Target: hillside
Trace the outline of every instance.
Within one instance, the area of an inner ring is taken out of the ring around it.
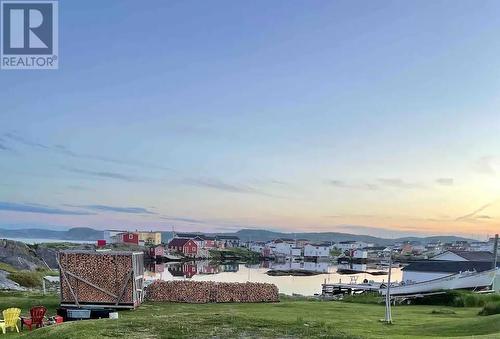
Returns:
[[[374,237],[374,236],[354,234],[335,232],[311,232],[291,233],[277,232],[265,230],[243,229],[233,233],[213,233],[209,235],[233,235],[237,236],[243,241],[270,241],[278,238],[305,239],[315,242],[327,242],[331,241],[335,242],[353,240],[377,244],[382,246],[392,244],[396,242],[413,241],[419,241],[425,244],[428,243],[437,241],[448,242],[453,242],[462,240],[469,241],[473,241],[475,240],[453,236],[442,236],[420,237],[405,237],[393,239]],[[172,238],[172,232],[162,232],[162,238],[164,242]]]
[[[267,230],[243,229],[233,233],[208,233],[211,235],[236,235],[243,241],[267,241],[279,238],[304,239],[315,242],[327,242],[331,241],[335,242],[351,240],[362,241],[382,245],[389,245],[395,242],[412,241],[419,241],[425,244],[426,243],[438,241],[447,242],[453,242],[461,240],[472,241],[475,240],[453,236],[410,237],[391,239],[383,238],[366,235],[353,234],[336,232],[310,232],[290,233],[269,231]],[[90,228],[81,227],[79,228],[72,228],[66,231],[58,231],[34,228],[32,229],[0,229],[0,238],[40,239],[77,240],[83,240],[92,241],[103,238],[103,231],[97,230]],[[162,239],[165,242],[172,238],[172,232],[162,232]]]
[[[0,229],[0,238],[38,239],[48,239],[71,240],[94,241],[92,240],[102,239],[103,235],[103,231],[93,229],[91,228],[82,227],[78,228],[72,228],[66,231],[59,231],[35,228],[29,229]]]
[[[312,233],[308,232],[298,233],[285,233],[262,230],[243,229],[235,233],[235,234],[245,241],[254,240],[266,241],[278,238],[305,239],[318,242],[325,241],[333,241],[335,242],[353,240],[360,241],[382,245],[389,245],[396,242],[413,241],[419,241],[425,244],[428,243],[437,241],[448,242],[453,242],[462,240],[469,241],[473,241],[475,240],[453,236],[442,236],[420,237],[404,237],[393,239],[381,238],[367,235],[363,235],[335,232],[318,232]]]

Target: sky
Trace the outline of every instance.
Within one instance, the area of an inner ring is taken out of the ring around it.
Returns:
[[[482,239],[500,230],[500,1],[292,1],[74,1],[59,2],[59,70],[0,71],[0,228],[39,226],[58,228],[86,226],[102,229],[109,228],[231,232],[243,228],[285,231],[336,231],[383,236],[453,234]]]

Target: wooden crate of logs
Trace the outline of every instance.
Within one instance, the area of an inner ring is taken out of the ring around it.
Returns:
[[[174,302],[197,303],[216,303],[237,302],[242,303],[255,302],[275,302],[279,301],[279,296],[278,289],[274,284],[262,283],[254,283],[250,282],[244,283],[201,282],[195,281],[156,281],[148,286],[146,293],[146,299],[152,301]]]
[[[75,251],[70,250],[59,252],[58,260],[60,272],[61,292],[61,306],[91,307],[89,306],[121,308],[134,308],[140,305],[143,299],[144,273],[144,260],[142,252],[111,251]]]

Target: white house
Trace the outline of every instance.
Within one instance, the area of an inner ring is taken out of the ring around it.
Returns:
[[[368,251],[364,249],[358,249],[354,250],[352,257],[356,259],[367,259],[368,257]]]
[[[470,245],[469,249],[470,251],[479,252],[487,251],[489,252],[493,252],[494,248],[494,243],[490,242],[471,242]]]
[[[294,244],[293,243],[285,242],[274,243],[274,253],[276,254],[287,255],[291,255],[292,249],[294,246]]]
[[[261,253],[262,253],[263,249],[264,249],[264,245],[259,243],[251,243],[249,247],[250,250],[254,252]]]
[[[368,243],[361,241],[342,241],[335,245],[336,249],[337,248],[343,251],[343,252],[349,250],[354,250],[360,248],[371,247],[375,244]]]
[[[128,231],[120,230],[104,230],[103,233],[103,239],[106,240],[107,243],[113,243],[117,242],[117,235],[122,234],[120,233],[125,233]]]
[[[325,257],[325,258],[330,256],[330,245],[328,244],[306,244],[304,248],[304,257]]]
[[[433,257],[431,260],[442,261],[478,261],[493,262],[493,253],[486,251],[446,251]]]
[[[291,256],[296,257],[298,257],[302,256],[302,248],[298,247],[292,247],[291,250]]]
[[[336,247],[344,252],[344,251],[358,248],[359,247],[360,247],[358,243],[355,241],[342,241],[337,244],[336,243]]]

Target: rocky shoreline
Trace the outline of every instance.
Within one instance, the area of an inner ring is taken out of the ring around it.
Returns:
[[[58,268],[56,257],[60,246],[83,247],[93,245],[59,244],[39,244],[31,245],[18,241],[4,239],[0,239],[0,264],[5,264],[0,267],[0,290],[14,290],[21,291],[26,290],[26,288],[9,279],[9,274],[13,271],[26,271],[49,270]]]
[[[55,249],[51,249],[42,245],[28,245],[23,242],[3,239],[0,239],[0,262],[5,263],[19,270],[28,270],[32,271],[38,268],[51,268],[49,269],[57,268],[57,264],[55,259],[57,251]]]
[[[11,280],[7,277],[9,273],[5,271],[1,270],[0,271],[0,290],[6,290],[23,291],[27,289],[21,286],[17,283]]]

